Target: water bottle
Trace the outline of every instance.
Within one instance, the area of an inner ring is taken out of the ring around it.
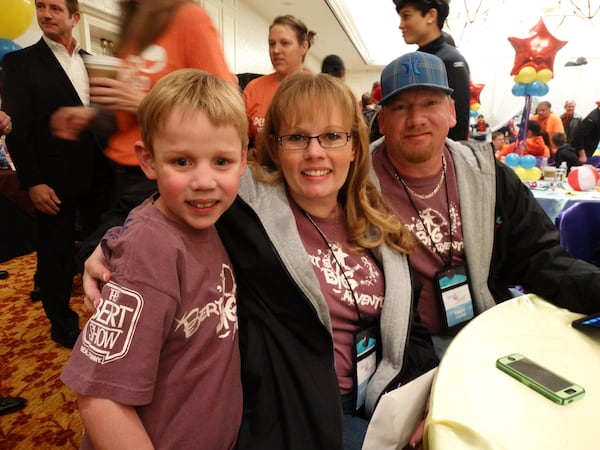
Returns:
[[[565,161],[563,161],[560,165],[557,172],[557,180],[559,184],[561,184],[566,180],[567,174],[567,165]]]

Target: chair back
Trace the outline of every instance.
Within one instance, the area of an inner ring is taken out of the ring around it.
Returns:
[[[588,164],[592,165],[593,167],[600,168],[600,156],[592,156],[588,158],[587,163]]]
[[[580,202],[565,210],[557,219],[561,245],[573,256],[593,264],[600,266],[600,202]]]

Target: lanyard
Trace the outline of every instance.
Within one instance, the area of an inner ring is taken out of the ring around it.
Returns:
[[[363,323],[363,318],[361,317],[355,293],[347,277],[344,269],[340,263],[334,251],[332,246],[327,237],[324,233],[309,214],[305,211],[303,211],[305,215],[317,231],[329,249],[329,250],[342,274],[351,293],[354,305],[358,318],[359,323],[362,327]]]
[[[450,267],[452,265],[453,251],[453,228],[452,217],[450,213],[450,206],[446,172],[446,165],[445,156],[442,154],[442,176],[444,179],[444,185],[447,205],[447,211],[449,224],[450,244],[448,259],[446,260],[438,249],[436,244],[435,244],[429,231],[423,220],[419,210],[416,206],[408,187],[405,182],[400,176],[395,167],[394,168],[394,173],[395,177],[403,187],[411,204],[411,205],[418,216],[421,223],[432,245],[434,251],[440,258],[446,267]]]

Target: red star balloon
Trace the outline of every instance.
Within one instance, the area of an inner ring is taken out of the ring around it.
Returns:
[[[476,103],[480,103],[480,94],[482,90],[485,86],[485,84],[480,84],[474,83],[472,79],[470,77],[469,81],[470,89],[470,104]]]
[[[569,41],[563,41],[556,38],[549,33],[542,19],[540,19],[538,23],[530,30],[530,34],[526,38],[509,37],[508,39],[512,45],[516,52],[514,64],[510,75],[517,75],[522,68],[527,66],[531,66],[537,71],[544,69],[548,69],[553,72],[553,66],[556,53]]]

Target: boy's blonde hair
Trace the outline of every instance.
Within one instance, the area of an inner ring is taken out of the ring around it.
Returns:
[[[335,109],[341,113],[345,130],[351,133],[355,159],[350,165],[348,176],[338,195],[338,200],[345,209],[349,232],[349,239],[355,250],[359,251],[376,247],[384,242],[402,253],[409,253],[414,247],[414,241],[410,232],[392,212],[371,180],[371,158],[366,125],[361,111],[353,93],[340,79],[324,74],[299,73],[286,77],[276,92],[267,111],[263,130],[259,136],[256,152],[256,163],[251,166],[255,176],[260,181],[271,184],[275,184],[284,182],[279,163],[279,145],[278,138],[282,129],[304,119],[311,120],[330,117]]]
[[[138,108],[138,121],[141,127],[143,144],[152,152],[154,137],[163,130],[164,124],[169,113],[175,108],[191,111],[204,111],[215,126],[233,125],[237,132],[244,147],[248,142],[248,123],[245,106],[239,89],[231,83],[199,69],[181,69],[173,72],[160,79],[149,93],[144,98]]]

